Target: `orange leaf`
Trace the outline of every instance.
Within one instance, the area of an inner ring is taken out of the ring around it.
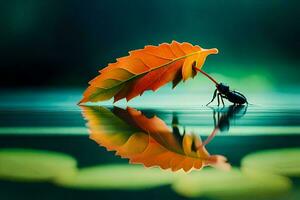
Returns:
[[[155,116],[149,119],[139,111],[132,108],[128,108],[125,110],[115,107],[111,112],[108,108],[93,106],[90,107],[82,106],[83,116],[87,119],[90,132],[90,138],[109,151],[115,151],[118,156],[129,159],[130,163],[137,163],[142,164],[148,167],[157,166],[161,167],[163,169],[171,169],[172,171],[176,171],[182,169],[186,171],[193,169],[200,169],[205,166],[211,166],[227,169],[231,166],[226,162],[226,158],[220,155],[210,155],[202,144],[200,137],[193,134],[187,134],[181,135],[170,130],[163,120]]]
[[[117,62],[109,64],[108,66],[101,70],[99,75],[89,82],[90,86],[86,90],[83,95],[83,99],[78,103],[88,102],[92,102],[108,100],[114,97],[114,101],[117,101],[125,97],[127,101],[137,96],[142,95],[145,90],[155,90],[171,81],[173,82],[173,88],[183,79],[184,81],[195,76],[197,72],[194,67],[201,69],[205,61],[206,57],[210,54],[215,54],[219,52],[216,48],[210,49],[204,49],[198,46],[194,46],[189,43],[179,43],[174,41],[170,44],[164,43],[157,46],[147,46],[143,49],[136,50],[129,52],[129,56],[124,57],[117,59]]]

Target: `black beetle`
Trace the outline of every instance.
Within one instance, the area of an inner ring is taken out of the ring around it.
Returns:
[[[247,103],[248,105],[247,99],[243,94],[239,92],[234,90],[230,90],[229,86],[226,85],[222,83],[218,83],[220,84],[216,84],[216,89],[214,92],[212,100],[206,105],[208,105],[212,102],[213,102],[217,95],[218,103],[218,107],[220,103],[220,98],[224,107],[224,102],[223,97],[234,104],[236,104],[241,105]]]
[[[238,104],[236,105],[248,104],[247,98],[244,95],[237,91],[231,90],[230,90],[229,86],[226,85],[222,83],[219,83],[213,78],[205,72],[200,69],[196,68],[193,64],[193,67],[195,70],[200,72],[207,77],[213,82],[214,82],[216,86],[216,90],[214,92],[212,100],[206,105],[208,105],[213,102],[217,95],[218,103],[218,107],[220,104],[220,97],[223,105],[224,107],[224,102],[223,98],[224,98],[231,102],[235,105]]]

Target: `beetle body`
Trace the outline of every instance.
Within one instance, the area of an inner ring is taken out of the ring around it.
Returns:
[[[231,91],[233,92],[228,93],[226,96],[228,100],[229,101],[233,103],[242,105],[243,104],[247,103],[247,98],[246,100],[245,96],[240,93],[236,91]]]

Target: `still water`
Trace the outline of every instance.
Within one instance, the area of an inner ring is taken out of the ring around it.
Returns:
[[[274,93],[270,94],[260,93],[248,94],[251,104],[247,106],[227,106],[223,108],[202,106],[210,99],[210,92],[192,93],[179,91],[175,94],[162,91],[160,95],[147,94],[139,99],[129,103],[122,102],[113,107],[111,101],[96,105],[77,106],[76,102],[80,99],[80,91],[75,90],[32,91],[4,92],[0,105],[0,199],[180,199],[291,199],[300,199],[300,165],[300,114],[299,95],[294,93]]]

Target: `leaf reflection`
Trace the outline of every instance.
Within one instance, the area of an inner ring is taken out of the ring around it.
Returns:
[[[203,144],[200,137],[192,133],[186,133],[185,131],[181,134],[178,128],[178,120],[174,114],[173,117],[172,130],[167,126],[165,122],[156,116],[149,118],[145,116],[142,112],[130,107],[123,109],[115,107],[111,110],[103,107],[91,106],[81,106],[83,111],[83,115],[87,120],[90,133],[90,138],[109,151],[115,151],[120,157],[129,159],[130,163],[136,163],[145,165],[147,167],[158,166],[164,169],[170,169],[174,171],[182,169],[186,171],[193,169],[200,169],[206,166],[211,166],[223,169],[229,169],[230,165],[226,161],[226,157],[219,155],[210,155]]]

